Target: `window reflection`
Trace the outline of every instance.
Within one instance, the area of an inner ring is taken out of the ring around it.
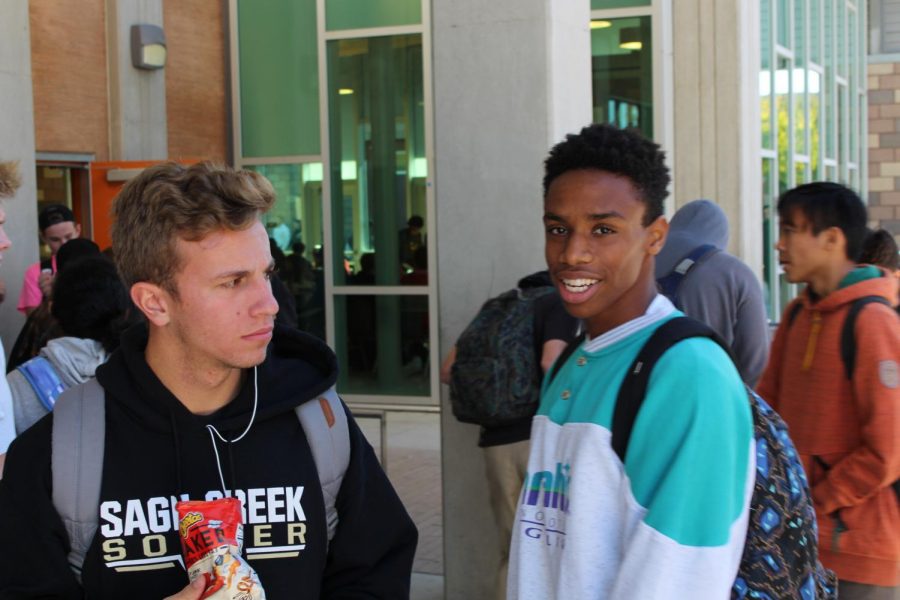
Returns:
[[[271,247],[279,277],[285,285],[295,305],[296,321],[299,328],[325,340],[324,285],[322,203],[322,163],[246,166],[265,176],[272,184],[276,193],[276,205],[262,218],[271,242]],[[288,310],[283,304],[279,310]]]
[[[653,105],[651,17],[640,17],[604,20],[609,26],[591,28],[593,105],[593,121],[600,123],[610,123],[623,128],[630,127],[640,129],[646,137],[653,139]]]
[[[401,35],[328,42],[332,178],[335,257],[335,285],[420,285],[427,281],[427,249],[426,191],[427,165],[425,149],[422,44],[420,35]]]

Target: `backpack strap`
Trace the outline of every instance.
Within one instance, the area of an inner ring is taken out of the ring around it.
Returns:
[[[97,528],[105,442],[105,406],[103,389],[94,378],[65,391],[58,399],[53,411],[53,421],[51,463],[53,504],[64,522],[70,541],[69,563],[79,581],[85,557]],[[333,538],[338,522],[336,499],[350,459],[349,426],[344,407],[333,386],[316,400],[309,401],[297,407],[295,411],[307,438],[319,476],[325,504],[328,541]]]
[[[103,389],[94,378],[69,389],[60,396],[54,407],[51,449],[52,492],[53,503],[64,523],[70,541],[69,563],[80,583],[82,565],[97,528],[105,442],[105,403]]]
[[[792,306],[790,311],[787,315],[786,321],[788,327],[792,326],[796,318],[803,307],[802,303],[798,301]]]
[[[713,252],[718,249],[712,244],[705,244],[695,248],[677,263],[673,270],[666,275],[657,279],[657,283],[661,293],[670,299],[675,306],[678,307],[678,291],[683,280],[687,274],[695,265]]]
[[[637,415],[644,400],[651,372],[655,364],[670,347],[682,340],[695,337],[706,337],[716,342],[730,357],[731,353],[728,347],[711,328],[697,320],[687,317],[675,317],[660,325],[643,346],[625,376],[618,393],[614,410],[611,432],[612,436],[611,446],[624,464],[626,451]]]
[[[330,542],[334,536],[339,519],[336,506],[336,500],[345,473],[349,465],[350,451],[348,419],[343,404],[334,386],[317,399],[308,401],[296,407],[295,411],[308,441],[319,476],[326,512],[327,538]]]
[[[855,368],[856,351],[857,347],[855,337],[855,323],[859,314],[867,304],[876,303],[882,304],[892,308],[891,304],[884,298],[879,296],[865,296],[855,300],[852,304],[847,314],[842,328],[841,339],[841,355],[847,379],[852,379]]]
[[[28,382],[44,408],[48,411],[52,411],[56,401],[65,388],[54,367],[46,358],[39,356],[27,361],[16,368]]]

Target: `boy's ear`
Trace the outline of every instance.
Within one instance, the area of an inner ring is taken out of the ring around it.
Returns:
[[[832,226],[821,232],[822,239],[826,248],[830,251],[839,252],[843,255],[846,255],[846,238],[843,231],[838,226]]]
[[[160,286],[147,282],[139,282],[132,285],[130,292],[131,299],[135,305],[145,316],[151,324],[161,327],[169,323],[171,317],[170,306],[173,300],[171,295]]]
[[[660,216],[647,227],[648,237],[648,241],[647,252],[652,255],[658,255],[664,246],[666,241],[669,225],[664,216]]]

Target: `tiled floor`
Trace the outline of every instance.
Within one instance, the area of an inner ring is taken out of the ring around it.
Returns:
[[[412,600],[440,600],[443,596],[442,495],[440,468],[440,432],[439,415],[435,413],[390,412],[386,416],[386,471],[419,530],[419,541],[413,569]],[[363,430],[376,450],[380,449],[380,430],[375,419],[357,418]]]

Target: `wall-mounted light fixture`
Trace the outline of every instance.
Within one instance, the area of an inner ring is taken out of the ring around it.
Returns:
[[[166,61],[166,41],[163,29],[157,25],[140,24],[131,26],[131,51],[132,63],[135,68],[151,70],[164,68]]]
[[[640,50],[642,46],[641,28],[637,27],[627,27],[621,29],[619,33],[619,44],[620,48],[632,50]]]

